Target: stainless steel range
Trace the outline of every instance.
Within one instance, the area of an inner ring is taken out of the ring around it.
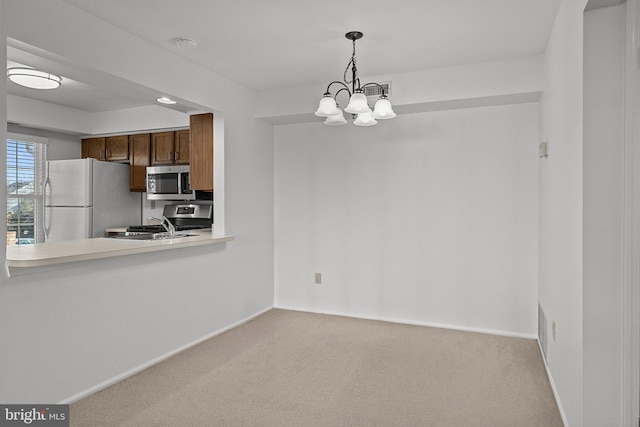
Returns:
[[[127,227],[126,232],[109,232],[107,237],[114,238],[136,240],[156,240],[160,239],[188,237],[192,235],[183,233],[189,230],[211,229],[213,221],[213,206],[210,204],[205,204],[187,203],[168,205],[164,207],[162,218],[156,218],[159,224],[155,225],[139,225]],[[178,230],[182,233],[176,233]]]
[[[209,204],[199,204],[184,203],[180,204],[166,205],[163,211],[163,217],[169,221],[176,231],[182,231],[198,229],[206,229],[212,227],[213,219],[213,206]],[[147,225],[131,226],[127,228],[127,231],[132,233],[139,232],[153,233],[165,231],[165,227],[161,223],[156,225]],[[158,219],[159,223],[163,220]]]

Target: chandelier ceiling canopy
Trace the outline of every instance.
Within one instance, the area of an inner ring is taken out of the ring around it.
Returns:
[[[351,114],[355,125],[362,126],[376,125],[378,119],[389,119],[396,116],[383,86],[374,82],[361,85],[357,70],[355,46],[357,40],[363,37],[363,33],[358,31],[352,31],[345,34],[346,39],[352,40],[353,49],[351,58],[343,74],[343,81],[334,81],[329,84],[326,91],[320,101],[315,115],[326,118],[324,123],[328,125],[341,125],[347,123],[342,110],[336,101],[339,94],[343,92],[348,96],[348,104],[344,111]],[[376,86],[381,90],[381,94],[372,111],[369,106],[363,89],[369,86]],[[331,90],[334,85],[338,85],[338,90],[333,94]]]

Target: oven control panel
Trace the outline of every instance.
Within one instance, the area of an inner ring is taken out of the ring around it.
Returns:
[[[163,215],[168,218],[200,219],[211,220],[213,217],[213,208],[212,204],[181,203],[181,204],[166,205],[164,208]]]

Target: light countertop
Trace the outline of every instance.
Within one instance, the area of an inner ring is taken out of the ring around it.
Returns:
[[[234,240],[233,236],[225,236],[213,235],[210,230],[190,230],[183,234],[189,234],[194,236],[150,241],[107,238],[99,238],[42,243],[40,244],[7,246],[7,266],[13,268],[39,267],[78,261],[97,259],[180,248],[220,243]]]

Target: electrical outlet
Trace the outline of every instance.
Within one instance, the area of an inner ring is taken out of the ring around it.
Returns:
[[[539,157],[542,158],[547,158],[548,156],[548,143],[546,142],[541,142],[539,146]]]
[[[552,321],[551,330],[552,328],[552,336],[554,343],[556,340],[556,322],[554,321]]]
[[[320,273],[315,273],[315,284],[321,284],[322,282],[322,274]]]

